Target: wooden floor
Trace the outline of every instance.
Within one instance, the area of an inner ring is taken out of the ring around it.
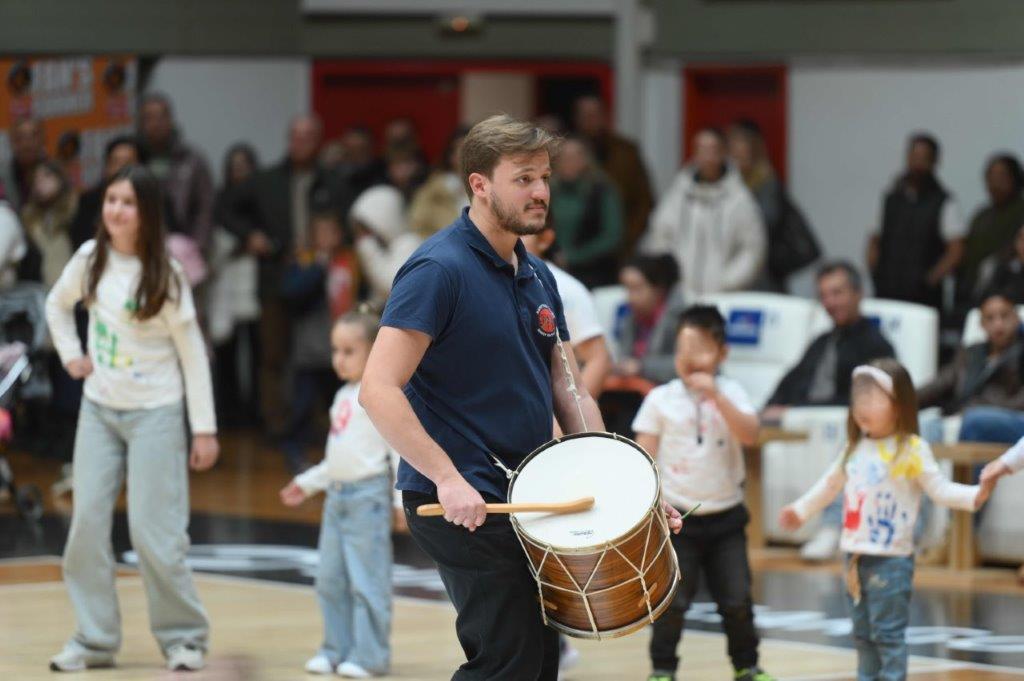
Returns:
[[[197,585],[211,619],[213,636],[209,669],[196,675],[171,674],[162,669],[162,658],[148,630],[145,602],[140,578],[127,572],[117,580],[123,618],[124,644],[115,669],[90,671],[85,677],[92,681],[188,678],[196,681],[263,680],[317,678],[304,674],[301,666],[319,642],[320,622],[312,588],[204,575],[196,576]],[[0,587],[0,679],[26,681],[55,678],[45,665],[48,657],[58,650],[74,627],[65,591],[52,559],[0,562],[0,573],[6,582]],[[454,613],[447,604],[399,599],[395,604],[392,679],[430,681],[448,678],[461,657],[453,632]],[[763,666],[782,679],[809,681],[853,679],[854,653],[848,650],[766,639],[761,647]],[[625,638],[601,642],[577,641],[582,660],[566,679],[605,681],[643,680],[647,675],[646,631]],[[684,679],[718,681],[731,678],[722,634],[693,631],[686,634],[682,648]],[[912,658],[911,681],[1020,681],[1024,672],[928,658]],[[32,583],[10,577],[31,572],[38,578]]]
[[[321,622],[311,587],[242,579],[199,575],[195,579],[212,621],[211,668],[200,674],[183,676],[193,680],[308,679],[301,666],[319,644]],[[0,555],[0,680],[55,679],[45,663],[73,631],[73,620],[56,558],[3,559]],[[312,500],[293,510],[279,504],[277,492],[290,478],[277,451],[253,434],[232,434],[222,437],[223,458],[214,471],[190,475],[192,509],[199,514],[312,524],[320,522],[320,500]],[[454,635],[453,612],[446,603],[396,599],[393,638],[393,679],[447,679],[462,658]],[[148,629],[145,603],[138,575],[130,569],[121,569],[118,584],[125,638],[116,669],[90,671],[83,679],[168,679],[181,677],[164,671],[160,655]],[[765,638],[761,648],[763,666],[781,679],[810,681],[854,679],[855,655],[850,649]],[[647,632],[604,642],[579,641],[582,663],[567,676],[568,681],[645,679],[649,669],[646,656]],[[1012,569],[992,568],[955,572],[942,568],[919,567],[914,578],[917,586],[958,594],[966,602],[978,593],[1021,595]],[[722,634],[688,630],[683,644],[680,680],[731,680]],[[911,681],[997,681],[1024,679],[1024,670],[987,667],[943,659],[912,658]],[[48,489],[60,474],[57,463],[12,453],[10,460],[19,484],[33,483],[42,488],[49,513],[70,514],[70,497],[53,498]],[[790,548],[770,548],[750,552],[754,573],[839,573],[838,563],[808,567]],[[957,622],[971,622],[971,613],[965,605],[956,617]],[[10,504],[1,503],[0,514],[12,514]]]

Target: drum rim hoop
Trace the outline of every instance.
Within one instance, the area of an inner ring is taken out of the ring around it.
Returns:
[[[653,457],[636,442],[619,434],[606,431],[586,431],[552,439],[532,451],[515,469],[508,486],[507,499],[510,504],[513,489],[523,468],[534,458],[546,449],[563,442],[584,437],[600,437],[620,441],[631,446],[646,458],[655,475],[656,491],[654,499],[638,522],[614,539],[582,547],[557,547],[541,540],[532,535],[524,529],[514,514],[510,514],[510,521],[514,530],[530,543],[559,554],[586,554],[604,550],[628,540],[648,522],[653,511],[661,506],[661,477],[657,463]]]

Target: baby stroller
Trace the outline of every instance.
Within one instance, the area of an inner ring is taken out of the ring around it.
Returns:
[[[41,286],[25,284],[6,291],[0,297],[0,499],[6,498],[13,501],[20,515],[27,520],[36,521],[41,517],[43,508],[39,489],[33,485],[17,486],[5,449],[13,437],[13,412],[19,398],[47,399],[49,395],[49,382],[46,376],[45,363],[39,356],[46,343],[46,329],[44,315],[45,295]]]

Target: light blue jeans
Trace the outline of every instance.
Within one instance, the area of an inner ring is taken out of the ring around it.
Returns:
[[[187,565],[189,506],[185,409],[182,402],[150,409],[115,410],[82,398],[73,459],[74,496],[72,521],[63,556],[63,576],[75,613],[77,625],[74,641],[87,650],[116,653],[121,643],[121,622],[115,586],[116,560],[110,540],[116,502],[123,484],[127,481],[127,513],[131,545],[137,553],[148,606],[151,630],[164,654],[174,646],[189,644],[206,651],[209,627],[206,614],[200,602]]]
[[[904,681],[907,675],[908,651],[906,641],[914,566],[913,557],[868,556],[861,555],[858,564],[858,572],[861,588],[861,598],[857,604],[847,592],[846,599],[853,626],[853,634],[858,656],[857,681]],[[850,559],[849,554],[845,559],[848,567]]]
[[[328,491],[324,505],[319,543],[319,564],[315,586],[324,621],[324,638],[319,652],[336,665],[345,661],[354,663],[375,674],[386,674],[390,665],[390,651],[392,547],[390,533],[391,507],[390,474],[384,474],[354,482],[334,483]]]

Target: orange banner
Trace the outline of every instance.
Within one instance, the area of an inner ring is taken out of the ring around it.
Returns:
[[[77,188],[87,187],[99,180],[102,170],[102,158],[105,145],[112,137],[134,132],[135,97],[137,78],[137,60],[133,57],[80,57],[0,59],[0,74],[5,81],[0,90],[0,163],[9,164],[11,159],[10,128],[14,122],[26,117],[35,117],[43,122],[48,155],[62,163]]]

